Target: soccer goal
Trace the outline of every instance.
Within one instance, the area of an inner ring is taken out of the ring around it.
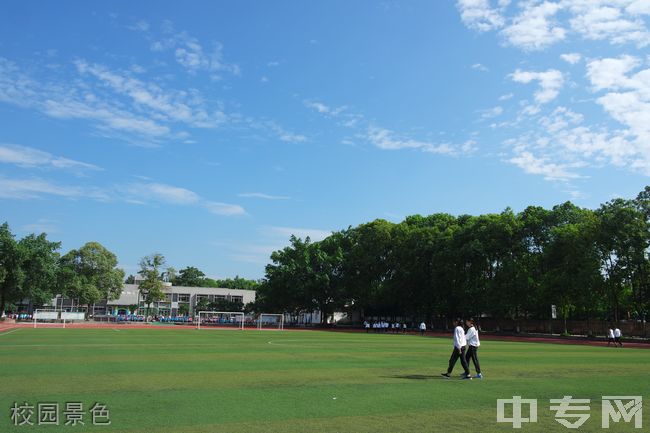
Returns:
[[[244,312],[231,312],[209,311],[199,311],[197,315],[196,325],[197,329],[215,327],[230,329],[238,329],[243,330],[245,321]]]
[[[257,326],[258,330],[284,330],[284,314],[279,314],[263,313],[258,316],[258,321]]]
[[[46,327],[60,327],[65,328],[66,326],[78,321],[84,321],[86,315],[85,311],[71,311],[47,309],[36,309],[33,314],[33,325],[35,329],[39,326]]]
[[[65,323],[60,317],[60,310],[44,309],[36,309],[33,314],[33,326],[35,329],[38,325],[50,327],[65,327]]]

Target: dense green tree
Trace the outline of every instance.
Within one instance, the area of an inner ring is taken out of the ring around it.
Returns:
[[[21,300],[23,295],[22,288],[25,276],[22,266],[23,256],[23,252],[19,247],[14,235],[11,232],[7,223],[5,223],[0,226],[0,314],[5,311],[5,305]]]
[[[176,276],[172,281],[174,285],[178,286],[193,287],[203,287],[205,280],[205,274],[197,268],[189,266],[185,268],[180,270]]]
[[[117,268],[118,262],[116,255],[97,242],[88,242],[77,250],[71,250],[60,259],[57,277],[60,293],[65,297],[76,300],[79,304],[89,306],[103,299],[118,299],[121,293],[124,276],[124,270]]]
[[[499,319],[550,318],[551,305],[556,305],[562,318],[625,317],[644,318],[650,305],[650,186],[633,200],[613,200],[595,211],[581,208],[569,202],[548,209],[532,206],[517,215],[510,208],[499,214],[453,216],[444,214],[410,216],[398,224],[377,220],[338,232],[319,242],[291,238],[288,246],[272,254],[254,308],[295,313],[317,309],[328,315],[333,310],[356,310],[367,316],[430,318],[443,318],[458,315],[490,316]]]
[[[45,233],[39,235],[31,234],[21,239],[18,243],[19,250],[22,250],[22,260],[21,267],[24,277],[22,284],[22,294],[23,298],[30,299],[33,305],[41,305],[50,302],[56,293],[57,276],[59,268],[59,254],[60,242],[49,242]]]
[[[141,298],[147,306],[147,315],[149,315],[149,311],[153,303],[164,299],[162,276],[161,270],[165,263],[165,259],[163,255],[158,253],[156,253],[143,257],[140,262],[140,269],[139,273],[142,279],[138,287]]]

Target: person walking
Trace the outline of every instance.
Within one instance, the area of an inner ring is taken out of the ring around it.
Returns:
[[[608,348],[613,342],[614,344],[615,348],[616,346],[615,337],[613,328],[611,326],[608,331]]]
[[[453,338],[454,348],[450,358],[447,372],[440,374],[445,378],[449,379],[456,363],[460,359],[464,372],[460,378],[470,380],[472,379],[465,356],[465,347],[467,343],[464,330],[462,325],[463,323],[462,319],[459,318],[455,320],[456,327]]]
[[[623,347],[622,340],[621,342],[622,334],[621,329],[617,327],[614,331],[615,345],[617,344],[621,347]]]
[[[424,321],[419,325],[420,335],[423,336],[426,331],[426,325]]]
[[[479,334],[478,330],[475,326],[473,318],[469,318],[466,322],[468,328],[466,334],[467,345],[466,362],[469,369],[470,360],[471,360],[477,373],[475,378],[481,379],[483,378],[478,357],[478,349],[480,345]]]

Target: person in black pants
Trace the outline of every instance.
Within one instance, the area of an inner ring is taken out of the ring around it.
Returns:
[[[466,341],[465,332],[462,326],[463,321],[460,318],[455,321],[456,326],[454,333],[454,348],[451,356],[449,360],[449,364],[447,372],[442,374],[443,377],[450,378],[450,376],[458,359],[460,359],[464,372],[461,379],[472,379],[466,359],[465,351]]]
[[[470,360],[473,362],[477,375],[474,377],[481,379],[483,378],[481,371],[479,362],[478,357],[478,348],[480,344],[478,332],[474,325],[474,320],[471,318],[466,321],[467,328],[468,327],[466,335],[467,345],[466,361],[469,368]]]

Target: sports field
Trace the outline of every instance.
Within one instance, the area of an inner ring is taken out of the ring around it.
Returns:
[[[451,347],[451,338],[430,338],[407,335],[384,335],[306,331],[255,331],[168,329],[41,329],[21,328],[0,334],[0,432],[16,431],[223,432],[348,432],[352,433],[473,431],[478,432],[515,431],[510,424],[496,424],[496,401],[518,395],[539,400],[538,423],[523,425],[522,432],[571,431],[556,422],[548,400],[570,395],[581,399],[591,399],[590,419],[577,431],[588,432],[610,431],[617,432],[646,431],[650,428],[650,407],[643,414],[643,430],[621,422],[604,431],[601,426],[601,396],[642,396],[650,405],[650,350],[529,343],[484,341],[480,353],[485,380],[460,381],[460,364],[449,381],[438,375],[445,370]],[[59,402],[62,413],[65,402],[83,402],[86,426],[37,426],[15,426],[11,419],[11,406],[24,403]],[[110,426],[92,426],[89,410],[95,402],[104,403],[110,412]]]

